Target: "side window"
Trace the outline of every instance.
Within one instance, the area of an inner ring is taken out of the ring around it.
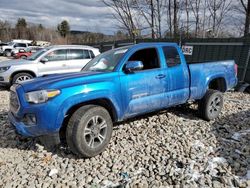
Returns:
[[[57,50],[50,52],[44,57],[48,59],[48,61],[61,61],[66,60],[66,50],[64,49],[59,49],[61,50]]]
[[[83,59],[91,59],[90,55],[89,50],[83,50]]]
[[[95,55],[92,50],[89,50],[89,52],[91,56],[92,59],[93,57],[94,59]]]
[[[84,59],[84,54],[82,49],[70,49],[68,50],[67,59],[70,60]]]
[[[178,65],[182,63],[181,62],[179,54],[176,48],[171,46],[167,46],[163,47],[164,54],[166,62],[167,62],[167,66],[169,67],[173,67]]]
[[[17,43],[16,42],[15,47],[26,47],[26,44],[22,43]]]
[[[136,51],[129,59],[128,61],[142,61],[144,68],[143,66],[143,70],[153,69],[158,68],[160,68],[160,65],[157,50],[154,48],[146,48],[148,49],[144,49]]]

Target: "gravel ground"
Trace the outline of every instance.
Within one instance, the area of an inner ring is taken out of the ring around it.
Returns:
[[[9,58],[2,56],[0,56],[0,62],[3,61],[12,59],[13,58]]]
[[[115,128],[111,142],[106,150],[101,155],[88,159],[80,159],[76,157],[63,147],[52,153],[47,151],[34,139],[28,139],[17,135],[7,120],[8,102],[8,91],[0,91],[0,180],[0,187],[146,187],[243,187],[250,187],[250,94],[230,93],[225,94],[226,99],[223,112],[220,117],[214,121],[206,122],[196,117],[197,113],[194,105],[179,107],[151,114],[119,124]]]

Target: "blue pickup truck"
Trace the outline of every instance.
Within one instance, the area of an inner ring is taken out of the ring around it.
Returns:
[[[45,143],[52,142],[58,142],[59,138],[66,138],[67,145],[74,153],[83,157],[92,157],[102,152],[110,141],[114,122],[118,122],[135,116],[181,104],[191,101],[197,101],[200,116],[206,120],[211,120],[217,118],[223,106],[223,97],[222,93],[234,87],[237,83],[237,65],[232,61],[226,61],[192,64],[187,64],[183,55],[179,47],[174,43],[142,43],[140,44],[114,49],[101,54],[92,60],[78,73],[52,75],[50,76],[37,78],[20,84],[12,85],[10,93],[10,104],[9,119],[19,133],[25,136],[34,137],[42,137]]]

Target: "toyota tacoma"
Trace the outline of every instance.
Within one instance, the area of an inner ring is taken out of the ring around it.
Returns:
[[[198,110],[201,117],[206,120],[211,120],[217,118],[223,106],[223,93],[232,88],[237,84],[237,66],[233,60],[190,64],[187,64],[185,58],[177,44],[173,43],[142,43],[134,45],[110,50],[97,56],[92,60],[78,73],[61,74],[38,78],[21,83],[15,84],[11,87],[10,96],[10,104],[9,119],[19,133],[25,136],[43,138],[44,142],[59,142],[61,138],[65,138],[68,146],[72,152],[83,157],[92,157],[97,155],[103,151],[108,144],[112,135],[113,123],[125,120],[132,117],[192,101],[198,101]]]

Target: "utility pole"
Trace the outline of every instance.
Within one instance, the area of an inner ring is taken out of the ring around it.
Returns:
[[[174,0],[174,22],[173,20],[174,28],[174,38],[177,38],[178,32],[177,34],[178,30],[178,25],[177,21],[178,23],[177,18],[177,10],[178,12],[177,7],[177,0]]]
[[[153,0],[150,1],[151,11],[151,23],[152,35],[152,39],[156,38],[155,37],[154,28],[154,7]]]
[[[160,4],[159,0],[155,0],[157,1],[157,5],[158,19],[158,26],[159,34],[159,38],[162,38],[161,33],[161,17],[160,8]]]

